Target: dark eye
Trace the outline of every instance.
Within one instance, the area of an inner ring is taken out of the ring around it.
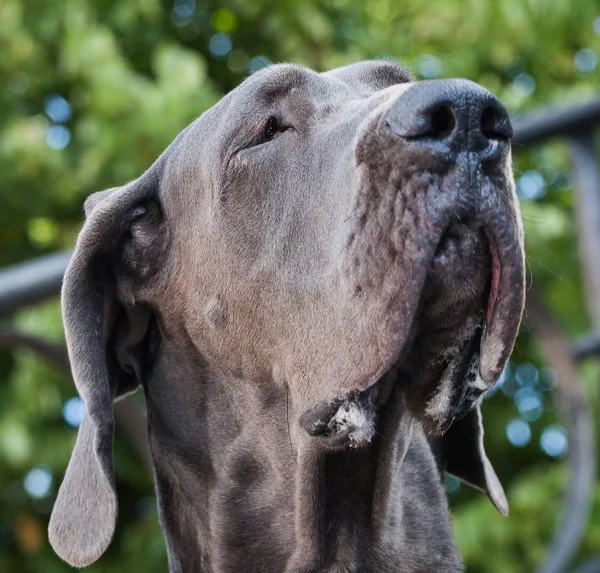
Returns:
[[[267,121],[264,129],[262,138],[262,142],[266,142],[270,141],[274,139],[282,133],[286,131],[291,128],[288,126],[284,126],[280,119],[275,116],[271,116]]]
[[[133,222],[137,221],[145,216],[147,212],[147,208],[143,205],[138,205],[140,206],[135,207],[131,213],[131,221]]]

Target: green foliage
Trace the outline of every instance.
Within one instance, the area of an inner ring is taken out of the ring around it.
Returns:
[[[88,193],[121,184],[143,172],[183,127],[256,68],[269,61],[294,61],[322,70],[371,57],[399,57],[419,75],[430,77],[465,77],[478,81],[496,93],[513,113],[552,103],[562,105],[596,93],[600,82],[598,65],[585,72],[585,57],[600,52],[600,3],[596,0],[405,0],[328,0],[187,0],[163,0],[2,0],[0,12],[0,266],[71,245],[82,220],[81,205]],[[69,378],[26,352],[1,352],[0,360],[0,572],[58,572],[69,570],[50,550],[44,531],[55,492],[68,460],[75,433],[63,420],[62,407],[76,393]],[[543,559],[557,518],[565,477],[563,461],[550,460],[538,447],[542,429],[558,420],[551,393],[543,393],[545,412],[531,424],[532,442],[517,449],[505,439],[506,424],[520,415],[511,396],[498,392],[484,407],[488,452],[507,488],[512,511],[508,520],[494,514],[488,501],[463,486],[451,496],[458,542],[471,572],[530,571]],[[516,149],[515,176],[538,174],[543,178],[544,198],[522,203],[531,275],[543,290],[566,331],[575,337],[588,329],[577,251],[567,147],[559,142],[528,152]],[[114,454],[121,508],[115,543],[92,571],[166,571],[166,555],[157,520],[150,474],[130,446],[118,435]],[[18,327],[56,341],[63,340],[57,300],[17,314],[13,321]],[[49,496],[33,500],[23,488],[23,477],[34,467],[47,467],[54,477]],[[600,493],[597,489],[591,522],[580,558],[600,550]],[[541,364],[525,322],[513,362],[513,372],[523,363]],[[48,98],[59,95],[70,105],[66,117],[52,120]],[[585,368],[591,406],[598,407],[593,389],[599,376],[596,364]],[[215,50],[215,41],[232,42],[231,49]]]
[[[562,502],[562,496],[567,480],[565,468],[549,467],[545,464],[531,471],[512,488],[509,493],[511,507],[509,519],[500,517],[484,498],[460,507],[454,512],[453,521],[458,543],[469,569],[483,573],[494,573],[506,571],[513,573],[530,573],[545,557],[548,547],[548,540],[552,538]],[[594,498],[592,519],[578,557],[597,553],[600,547],[600,490],[596,490]]]

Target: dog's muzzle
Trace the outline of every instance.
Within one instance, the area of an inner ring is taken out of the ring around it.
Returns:
[[[423,226],[410,232],[423,232],[423,237],[413,235],[412,242],[427,242],[418,263],[413,263],[414,279],[399,277],[405,284],[403,292],[420,301],[408,332],[399,337],[400,348],[395,365],[398,383],[409,385],[414,392],[412,408],[431,433],[443,433],[455,419],[464,416],[499,377],[514,345],[524,304],[524,261],[510,165],[510,142],[512,127],[506,110],[488,90],[468,80],[451,79],[418,82],[402,92],[381,115],[371,131],[365,132],[358,163],[380,175],[389,163],[388,187],[372,191],[383,194],[404,193],[403,185],[413,186],[410,201],[431,201],[413,220]],[[369,442],[374,434],[378,407],[373,398],[380,383],[371,381],[372,386],[308,410],[300,419],[301,424],[308,434],[336,447],[363,445]],[[436,342],[436,329],[443,325],[447,314],[455,314],[447,328],[460,334],[448,344]],[[447,312],[428,311],[427,285],[435,287],[429,300],[448,299]],[[425,187],[412,184],[416,178],[424,182],[428,177],[437,188],[431,200]],[[394,171],[395,152],[402,157],[403,172]],[[420,336],[425,341],[420,348],[413,341]],[[425,283],[415,275],[426,273]],[[365,257],[364,253],[354,252],[352,256]],[[381,156],[369,151],[382,149]]]

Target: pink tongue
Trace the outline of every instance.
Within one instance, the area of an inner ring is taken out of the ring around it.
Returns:
[[[494,307],[498,294],[499,283],[501,270],[501,266],[496,247],[493,241],[488,237],[490,251],[492,256],[492,276],[491,287],[486,316],[486,326],[489,327],[492,317]]]

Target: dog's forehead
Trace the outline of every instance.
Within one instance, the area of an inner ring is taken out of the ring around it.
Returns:
[[[411,82],[414,78],[408,69],[393,61],[389,60],[374,60],[357,63],[342,67],[320,74],[321,77],[341,82],[354,89],[362,87],[375,91],[381,90],[396,84]]]
[[[292,122],[299,115],[305,118],[317,117],[316,110],[332,107],[342,111],[345,103],[368,99],[375,94],[395,85],[413,81],[410,72],[395,62],[384,60],[374,60],[349,65],[322,73],[294,64],[277,64],[269,66],[253,74],[203,114],[181,133],[165,155],[164,179],[180,180],[181,173],[187,173],[196,166],[203,174],[201,179],[205,181],[217,180],[229,153],[248,140],[248,133],[257,132],[282,101],[287,101],[286,112]]]
[[[409,82],[413,79],[409,70],[392,61],[382,60],[375,60],[353,64],[322,73],[318,73],[308,68],[293,64],[277,64],[266,67],[248,78],[226,96],[213,109],[215,113],[224,112],[228,115],[235,110],[235,114],[244,115],[245,111],[258,109],[285,97],[293,90],[301,92],[315,104],[333,99],[342,100],[348,98],[367,97],[376,92],[397,84]]]
[[[366,96],[395,84],[410,82],[412,78],[410,72],[405,68],[394,62],[385,60],[374,60],[352,64],[319,74],[308,68],[291,64],[280,64],[270,66],[251,76],[243,85],[247,83],[250,89],[248,95],[272,99],[283,96],[293,88],[303,88],[316,99],[347,95],[354,96]]]

